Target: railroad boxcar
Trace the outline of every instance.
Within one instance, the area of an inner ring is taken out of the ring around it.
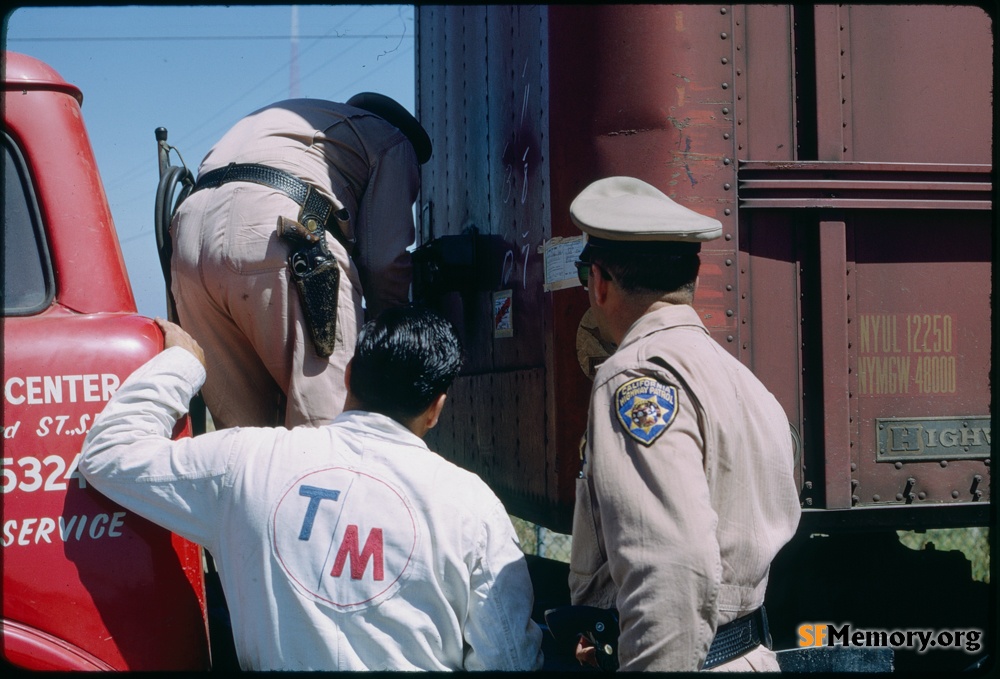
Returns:
[[[568,534],[591,376],[612,347],[598,335],[572,264],[583,243],[567,212],[572,198],[595,178],[631,175],[652,183],[680,203],[723,222],[724,237],[705,245],[695,307],[716,341],[755,372],[783,404],[796,445],[794,461],[804,514],[799,534],[775,562],[768,599],[777,644],[794,645],[794,625],[811,620],[844,620],[879,628],[985,626],[985,584],[971,579],[968,562],[959,552],[916,552],[902,545],[896,531],[990,525],[993,201],[992,16],[976,6],[816,5],[419,6],[417,10],[417,108],[436,148],[422,175],[415,295],[448,315],[464,336],[469,359],[431,446],[486,478],[517,516]],[[921,668],[973,659],[959,653],[923,656]]]

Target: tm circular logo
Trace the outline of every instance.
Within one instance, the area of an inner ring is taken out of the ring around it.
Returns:
[[[388,598],[397,590],[411,562],[417,539],[417,528],[413,512],[401,492],[380,478],[357,470],[341,467],[333,467],[310,472],[294,480],[280,496],[272,511],[270,535],[273,552],[284,571],[300,590],[317,600],[342,608],[363,608]]]

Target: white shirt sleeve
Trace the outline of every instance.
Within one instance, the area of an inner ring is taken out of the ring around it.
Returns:
[[[84,477],[100,492],[124,507],[181,536],[211,549],[218,503],[226,472],[232,437],[220,432],[175,441],[171,439],[176,423],[188,410],[190,400],[204,382],[205,370],[198,360],[183,348],[173,347],[157,355],[129,376],[96,419],[84,442],[79,468]]]
[[[464,664],[465,670],[486,670],[523,671],[540,669],[543,661],[541,646],[541,630],[531,619],[533,600],[532,586],[523,553],[520,548],[511,522],[502,505],[498,502],[484,521],[478,560],[473,565],[469,610],[465,628],[466,650]]]

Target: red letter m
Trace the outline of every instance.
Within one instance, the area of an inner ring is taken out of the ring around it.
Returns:
[[[374,559],[373,570],[373,577],[376,582],[384,579],[383,547],[382,528],[372,528],[363,548],[359,554],[359,537],[357,525],[349,525],[335,560],[331,575],[336,578],[341,576],[348,555],[350,555],[351,569],[351,578],[355,580],[362,579],[369,559]]]

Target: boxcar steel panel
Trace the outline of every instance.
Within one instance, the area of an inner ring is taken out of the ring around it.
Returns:
[[[983,506],[989,497],[988,445],[991,263],[992,28],[985,12],[966,6],[785,5],[670,5],[419,7],[418,106],[437,148],[423,175],[421,244],[477,229],[475,268],[484,273],[476,285],[437,295],[434,301],[461,328],[470,359],[433,442],[444,454],[481,473],[517,514],[567,533],[593,368],[613,347],[592,327],[586,293],[571,281],[549,287],[541,250],[579,236],[567,208],[580,189],[599,177],[626,173],[654,184],[681,204],[722,221],[724,236],[702,249],[702,270],[694,305],[714,339],[756,372],[783,404],[794,440],[803,507],[820,510],[891,509],[879,521],[909,522],[903,509],[926,505]],[[950,330],[950,351],[914,351],[915,322],[930,335]],[[894,326],[901,352],[876,353],[875,337]],[[950,448],[941,458],[909,450],[918,428],[925,444]],[[964,438],[970,446],[966,459],[955,448]]]

